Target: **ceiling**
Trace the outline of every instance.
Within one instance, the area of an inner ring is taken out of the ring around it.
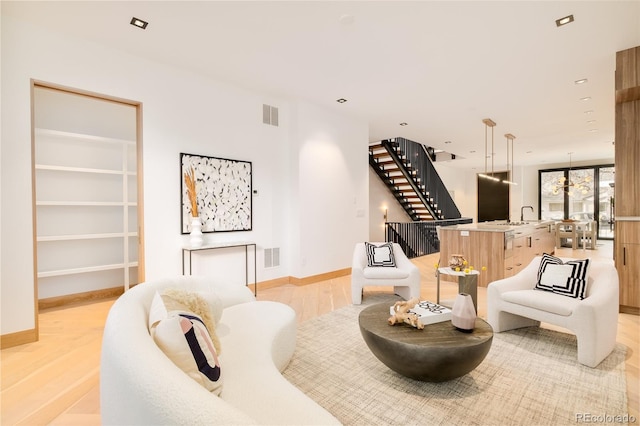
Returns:
[[[448,162],[448,166],[483,171],[485,164],[485,117],[494,120],[494,169],[506,168],[506,132],[515,135],[514,150],[515,166],[567,163],[571,151],[573,163],[612,161],[614,154],[614,82],[615,52],[640,45],[640,0],[630,1],[300,1],[220,1],[2,2],[2,13],[16,16],[54,30],[78,36],[149,59],[184,68],[249,89],[286,99],[303,99],[368,121],[371,141],[400,136],[455,154],[456,160]],[[146,31],[128,24],[133,16],[149,22]],[[557,28],[555,20],[573,14],[575,22]],[[491,154],[491,135],[489,131],[487,153]],[[574,84],[578,79],[589,79],[586,84]]]

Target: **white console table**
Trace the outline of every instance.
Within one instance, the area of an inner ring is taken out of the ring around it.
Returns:
[[[245,278],[246,286],[249,286],[249,247],[253,247],[254,261],[254,295],[257,296],[257,248],[255,242],[224,242],[222,243],[216,243],[204,244],[200,246],[184,246],[182,249],[182,274],[185,275],[186,267],[185,257],[188,257],[188,274],[192,275],[192,252],[213,250],[240,247],[244,247],[245,251]]]

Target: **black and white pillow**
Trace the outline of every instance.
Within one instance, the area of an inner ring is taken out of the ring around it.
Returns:
[[[587,272],[589,263],[589,259],[577,260],[573,260],[565,262],[558,258],[544,253],[538,272],[538,278],[535,288],[539,290],[550,291],[554,293],[574,298],[584,299],[586,288]]]
[[[367,263],[369,267],[396,267],[395,258],[394,256],[392,243],[390,242],[383,244],[377,246],[368,242],[365,242],[365,246],[367,257]]]

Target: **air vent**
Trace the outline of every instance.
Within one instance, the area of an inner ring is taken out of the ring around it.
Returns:
[[[265,104],[263,104],[263,123],[269,125],[278,126],[278,108]]]
[[[280,266],[279,252],[279,248],[264,248],[264,264],[265,268],[270,268]]]

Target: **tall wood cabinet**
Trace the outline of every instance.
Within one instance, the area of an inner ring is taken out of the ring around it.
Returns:
[[[139,282],[140,270],[138,262],[140,253],[138,213],[138,145],[136,139],[136,109],[131,106],[37,86],[34,89],[34,126],[33,139],[37,285],[38,299],[57,300],[74,295],[120,292]],[[126,123],[104,123],[110,120],[119,121],[123,116]]]
[[[640,310],[640,202],[640,124],[640,46],[617,52],[615,81],[616,97],[615,180],[615,230],[614,257],[620,280],[620,311],[639,314]]]

